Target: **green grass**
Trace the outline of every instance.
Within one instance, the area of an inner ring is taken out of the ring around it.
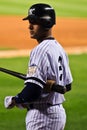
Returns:
[[[86,75],[87,69],[87,54],[83,54],[79,55],[69,55],[69,57],[70,65],[74,81],[73,80],[72,91],[69,92],[65,94],[66,102],[64,102],[64,106],[66,110],[67,116],[67,121],[65,130],[86,130],[87,128],[87,92],[87,73]],[[15,95],[19,92],[20,92],[23,87],[23,81],[21,80],[4,73],[0,72],[0,130],[11,130],[9,129],[16,130],[25,130],[25,120],[26,110],[20,110],[16,108],[15,108],[11,110],[6,110],[3,105],[4,97],[8,95]],[[1,58],[0,61],[0,66],[3,67],[13,70],[18,71],[22,73],[26,73],[27,65],[29,57],[19,57],[17,58]]]
[[[86,4],[87,6],[87,1],[85,0],[65,0],[67,1],[63,0],[54,0],[56,1],[50,0],[43,0],[43,4],[44,3],[47,3],[52,5],[55,9],[57,14],[57,16],[66,17],[87,17],[87,9]],[[28,8],[33,4],[37,3],[41,3],[42,1],[40,0],[38,0],[38,2],[35,0],[30,1],[28,0],[18,0],[20,1],[16,0],[0,0],[0,15],[26,15],[27,13]]]
[[[87,128],[87,121],[86,123],[87,117],[87,101],[86,103],[87,95],[86,93],[87,89],[87,77],[86,73],[87,69],[87,54],[83,54],[81,55],[73,55],[69,56],[70,60],[70,64],[72,72],[72,73],[74,80],[72,87],[72,91],[70,93],[66,93],[65,95],[66,99],[65,105],[64,103],[66,109],[67,115],[67,120],[66,129],[64,130],[84,130],[82,129],[86,130]]]
[[[11,111],[5,109],[4,106],[4,97],[7,95],[15,95],[22,90],[24,83],[25,82],[12,76],[4,73],[0,72],[0,130],[11,130],[9,129],[16,130],[24,130],[25,128],[25,118],[26,110],[23,111],[16,108],[11,110]],[[27,63],[28,65],[28,59],[30,58],[25,57],[27,58],[18,57],[20,58],[1,59],[0,60],[0,67],[4,67],[12,70],[21,72],[22,73],[26,73]]]

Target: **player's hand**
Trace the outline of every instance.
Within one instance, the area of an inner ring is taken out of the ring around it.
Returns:
[[[48,93],[51,92],[52,92],[52,87],[54,83],[55,85],[55,81],[53,80],[47,80],[47,82],[45,86],[44,87],[44,92]]]
[[[14,96],[6,96],[4,100],[4,104],[5,108],[10,109],[14,107],[15,105],[15,101],[13,97]]]
[[[54,91],[54,92],[57,92],[62,94],[65,94],[68,90],[70,88],[69,86],[71,85],[63,86],[62,85],[55,84],[55,81],[54,80],[47,80],[47,82],[46,85],[44,86],[44,91],[45,93],[49,93],[51,92]],[[66,87],[68,87],[66,88]],[[69,88],[67,89],[67,88]]]

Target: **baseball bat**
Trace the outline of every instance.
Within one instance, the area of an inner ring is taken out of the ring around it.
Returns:
[[[26,74],[21,73],[11,70],[4,68],[0,67],[0,71],[11,75],[19,78],[19,79],[26,80]],[[56,92],[60,92],[60,93],[64,94],[66,89],[65,88],[65,87],[59,85],[53,84],[50,91],[52,90]],[[72,86],[68,87],[69,89],[70,87]],[[69,91],[70,89],[67,90]],[[67,87],[67,86],[66,85],[66,87]]]
[[[26,80],[26,75],[25,74],[14,71],[4,68],[0,67],[0,71],[11,75],[19,78],[23,80]]]

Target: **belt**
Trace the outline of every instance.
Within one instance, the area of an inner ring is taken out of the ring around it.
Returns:
[[[28,108],[27,106],[27,110],[33,109],[38,107],[36,106],[43,105],[41,104],[29,104]],[[58,105],[59,107],[63,104],[55,104],[53,105],[49,103],[45,104],[47,107],[56,106]]]

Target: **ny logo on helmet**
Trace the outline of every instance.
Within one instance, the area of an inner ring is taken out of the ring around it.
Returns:
[[[29,10],[29,15],[33,15],[35,11],[35,8]]]

